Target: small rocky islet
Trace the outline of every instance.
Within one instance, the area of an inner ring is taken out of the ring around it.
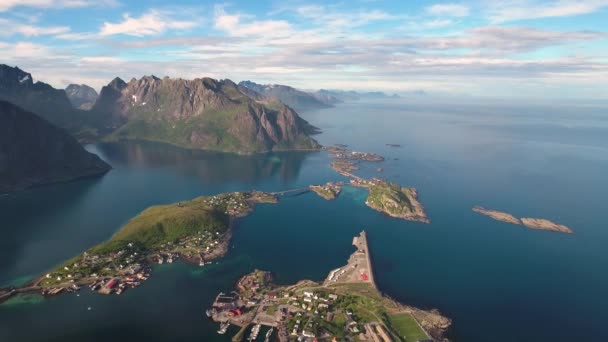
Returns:
[[[568,227],[546,219],[534,218],[518,218],[511,214],[495,210],[489,209],[479,206],[475,206],[472,210],[478,213],[489,217],[495,220],[517,225],[521,225],[531,229],[543,230],[563,233],[572,234],[573,230]]]

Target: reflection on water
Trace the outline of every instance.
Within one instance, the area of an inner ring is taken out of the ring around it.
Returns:
[[[255,183],[265,178],[276,176],[287,182],[297,179],[303,161],[313,152],[281,152],[266,154],[242,155],[200,150],[184,149],[161,143],[133,141],[126,141],[119,143],[107,143],[90,146],[89,150],[99,155],[115,168],[134,167],[165,167],[170,168],[185,175],[198,177],[203,184],[214,184],[236,180],[251,183]]]

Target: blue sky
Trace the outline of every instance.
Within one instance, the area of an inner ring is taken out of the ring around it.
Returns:
[[[397,1],[354,0],[342,2],[280,1],[170,1],[137,1],[115,0],[1,0],[0,5],[0,63],[16,65],[33,74],[34,78],[62,88],[71,83],[85,83],[99,88],[117,76],[126,79],[150,75],[190,78],[205,76],[238,81],[248,79],[263,83],[281,83],[307,89],[327,88],[403,92],[422,89],[430,93],[500,97],[569,98],[604,98],[608,92],[608,0],[577,0]]]

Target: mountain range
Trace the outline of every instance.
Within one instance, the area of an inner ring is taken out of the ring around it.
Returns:
[[[266,98],[277,100],[294,109],[297,111],[305,111],[330,107],[332,104],[324,101],[323,97],[318,97],[311,93],[299,90],[289,86],[274,84],[261,85],[251,81],[241,81],[238,86],[249,89],[257,93]]]
[[[0,193],[11,192],[45,184],[68,181],[79,178],[101,174],[110,170],[110,166],[95,155],[86,151],[77,140],[64,130],[57,127],[34,114],[6,101],[0,101]]]

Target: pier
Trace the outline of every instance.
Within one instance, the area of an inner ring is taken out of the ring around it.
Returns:
[[[374,277],[366,231],[362,231],[359,236],[354,236],[352,245],[357,249],[350,257],[347,264],[330,272],[324,283],[325,286],[342,283],[368,283],[377,289]]]

